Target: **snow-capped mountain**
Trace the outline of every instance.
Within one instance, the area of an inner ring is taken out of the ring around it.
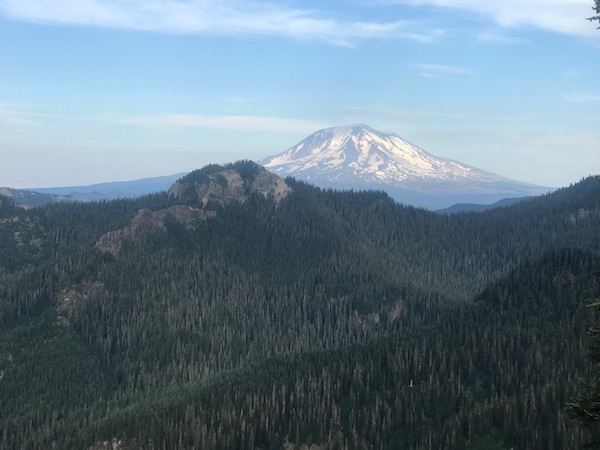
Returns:
[[[395,134],[383,133],[361,124],[348,126],[328,128],[316,132],[281,154],[263,159],[259,163],[280,176],[292,176],[324,187],[383,189],[399,201],[433,208],[449,206],[459,201],[492,202],[508,197],[538,195],[550,189],[511,180],[453,160],[437,157],[410,143]]]

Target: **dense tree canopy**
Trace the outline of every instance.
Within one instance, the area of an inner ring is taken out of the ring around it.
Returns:
[[[0,200],[0,375],[0,449],[104,449],[119,441],[121,448],[171,449],[266,448],[413,449],[452,448],[578,449],[591,435],[563,415],[565,403],[579,393],[577,379],[591,377],[593,368],[586,358],[586,332],[594,323],[584,300],[600,297],[598,279],[588,275],[599,269],[600,180],[590,177],[569,188],[519,204],[482,213],[442,215],[397,204],[380,192],[343,192],[323,190],[289,179],[293,192],[277,205],[271,197],[248,192],[243,201],[213,202],[214,218],[185,220],[169,216],[145,234],[130,233],[117,253],[101,252],[95,243],[106,233],[125,229],[144,208],[158,213],[183,200],[189,208],[199,208],[197,195],[178,198],[162,194],[112,202],[59,204],[26,210]],[[220,170],[212,166],[182,182],[201,183]],[[254,178],[256,170],[247,162],[227,167]]]
[[[588,358],[594,366],[593,373],[593,380],[584,384],[584,393],[573,399],[567,406],[567,410],[571,417],[579,421],[582,425],[591,430],[593,437],[591,441],[587,443],[586,447],[600,448],[600,325],[596,324],[588,331]],[[595,300],[588,304],[589,308],[595,311],[600,310],[600,300]]]

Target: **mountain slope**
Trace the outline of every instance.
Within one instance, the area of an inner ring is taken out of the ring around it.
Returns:
[[[311,442],[319,448],[379,448],[383,449],[464,448],[486,448],[559,449],[580,448],[585,435],[561,415],[562,406],[577,390],[576,377],[586,372],[582,346],[593,316],[576,299],[579,294],[590,298],[600,292],[599,283],[587,274],[599,265],[595,254],[578,251],[548,252],[542,259],[527,262],[485,290],[473,304],[463,305],[441,315],[434,325],[406,331],[399,331],[349,347],[303,353],[294,358],[273,358],[244,370],[231,373],[211,385],[192,383],[181,390],[139,401],[124,414],[112,414],[104,428],[116,427],[132,430],[157,442],[157,436],[169,436],[170,442],[185,441],[191,447],[211,446],[211,435],[218,434],[220,446],[227,448],[302,448]],[[179,426],[175,427],[161,419],[166,413]],[[243,426],[249,420],[253,426]]]
[[[26,207],[32,207],[58,202],[64,202],[75,201],[75,198],[67,195],[51,194],[46,194],[32,190],[25,190],[0,187],[0,195],[10,198],[17,204]]]
[[[106,202],[58,204],[27,210],[0,201],[0,236],[7,252],[22,252],[12,263],[0,257],[0,448],[123,449],[309,448],[407,448],[470,448],[489,440],[516,448],[581,448],[582,432],[566,427],[560,410],[586,372],[584,339],[591,317],[582,305],[589,296],[600,295],[597,283],[585,275],[597,270],[600,182],[597,178],[515,205],[476,214],[443,215],[395,203],[383,192],[344,192],[320,189],[293,179],[285,180],[287,196],[278,196],[283,180],[248,161],[224,166],[209,166],[180,179],[169,193]],[[96,246],[103,236],[123,229],[118,252],[107,252]]]
[[[470,198],[496,201],[511,196],[539,195],[550,189],[511,180],[456,161],[434,156],[394,134],[383,133],[361,124],[342,127],[336,127],[320,130],[284,152],[259,161],[268,169],[282,176],[293,176],[321,186],[383,189],[396,199],[411,204],[436,203],[445,202],[446,206]]]

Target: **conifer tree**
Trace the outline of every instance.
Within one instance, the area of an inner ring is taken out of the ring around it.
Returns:
[[[588,20],[592,21],[596,21],[600,22],[600,0],[595,0],[595,4],[593,7],[593,8],[596,13],[596,15],[592,17],[588,18]]]
[[[570,416],[578,421],[592,432],[593,440],[586,446],[590,448],[600,448],[600,324],[596,324],[595,326],[591,327],[588,333],[589,340],[587,357],[594,366],[594,378],[591,382],[584,384],[584,393],[576,398],[567,405],[567,411]],[[591,302],[587,305],[591,310],[600,311],[600,299]]]

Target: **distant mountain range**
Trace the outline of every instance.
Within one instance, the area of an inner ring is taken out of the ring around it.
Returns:
[[[329,128],[318,131],[282,153],[262,159],[258,162],[280,176],[291,176],[323,187],[383,190],[399,202],[434,209],[445,208],[458,203],[490,204],[509,197],[535,196],[548,192],[551,188],[538,186],[509,179],[453,160],[437,157],[410,143],[395,134],[384,133],[362,124]]]
[[[500,200],[492,204],[487,205],[477,204],[463,203],[459,203],[447,208],[437,210],[436,212],[447,214],[453,214],[463,212],[481,212],[486,211],[490,209],[501,207],[505,207],[513,205],[532,198],[534,197],[520,197],[518,198],[508,198]]]
[[[25,190],[41,193],[60,196],[68,196],[80,201],[90,201],[117,198],[125,198],[148,194],[162,191],[166,191],[180,178],[186,174],[184,173],[171,175],[147,178],[130,181],[108,182],[84,186],[57,187],[49,188],[31,188]]]

